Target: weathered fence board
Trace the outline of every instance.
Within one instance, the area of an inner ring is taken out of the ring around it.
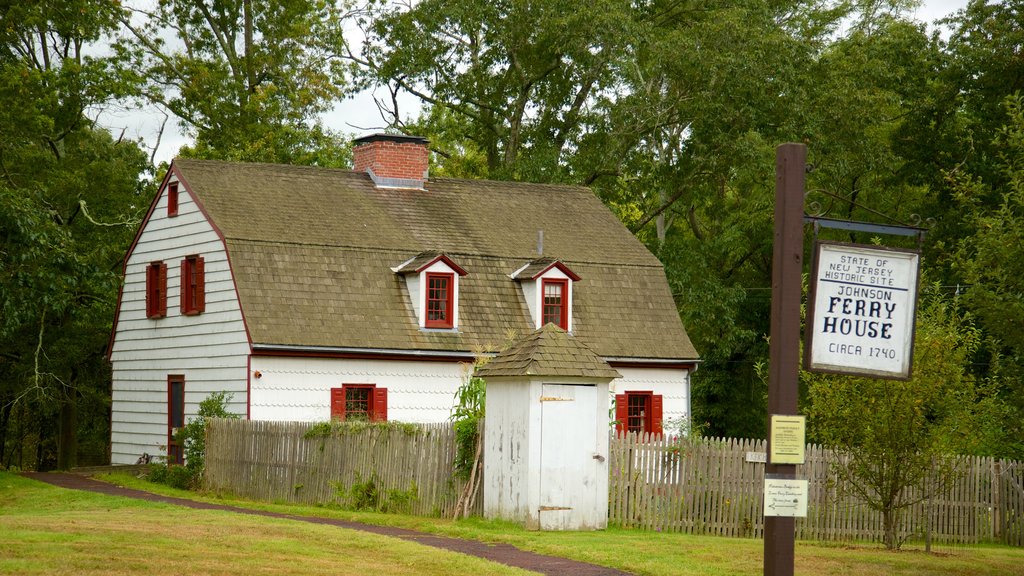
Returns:
[[[416,515],[451,516],[463,484],[452,476],[456,436],[450,424],[376,427],[329,437],[304,438],[314,424],[215,419],[208,430],[206,482],[209,487],[260,500],[305,503],[344,503],[347,489],[372,477],[382,494],[396,494],[403,511]],[[609,444],[609,523],[642,529],[740,537],[763,537],[764,462],[746,462],[746,453],[766,453],[765,441],[715,438],[681,442],[662,436],[613,434]],[[958,474],[944,492],[928,499],[912,491],[910,496],[917,501],[904,513],[904,535],[911,541],[956,544],[999,542],[1024,547],[1024,466],[1019,462],[978,457],[958,458]],[[881,541],[883,529],[881,515],[856,498],[833,467],[840,457],[817,445],[807,445],[805,464],[797,467],[797,476],[809,480],[808,516],[796,521],[796,534],[799,539]],[[472,511],[480,514],[483,498],[478,496]],[[401,494],[416,494],[403,504]]]
[[[766,453],[766,441],[714,438],[683,442],[667,437],[632,434],[612,437],[610,444],[610,523],[645,529],[742,537],[763,537],[764,463],[745,461],[747,452]],[[904,512],[903,535],[910,541],[922,541],[930,536],[932,542],[943,544],[969,544],[995,541],[1024,547],[1024,467],[1021,463],[980,457],[957,458],[957,474],[945,491],[930,499],[914,489],[908,494],[915,503]],[[882,541],[883,528],[882,515],[855,497],[833,467],[840,457],[817,445],[806,446],[806,463],[797,467],[797,477],[809,480],[808,516],[796,520],[796,532],[799,539]]]
[[[453,477],[455,434],[450,424],[434,424],[386,427],[365,427],[355,430],[342,430],[330,436],[305,438],[313,423],[230,420],[213,420],[208,428],[205,480],[207,487],[261,500],[316,504],[337,503],[344,504],[349,497],[347,492],[354,484],[372,479],[380,495],[402,511],[418,515],[451,515],[463,484]]]

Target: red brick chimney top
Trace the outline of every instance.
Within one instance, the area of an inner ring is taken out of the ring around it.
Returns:
[[[353,170],[368,172],[378,187],[411,188],[422,188],[428,177],[429,153],[427,138],[414,136],[383,134],[375,134],[353,140]]]

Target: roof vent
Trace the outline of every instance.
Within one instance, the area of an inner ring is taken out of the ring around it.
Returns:
[[[370,175],[377,187],[398,188],[413,188],[422,189],[428,177],[429,153],[427,139],[423,137],[385,134],[375,134],[353,140],[353,169],[360,172],[365,171]]]

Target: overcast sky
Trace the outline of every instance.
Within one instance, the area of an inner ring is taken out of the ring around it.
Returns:
[[[336,105],[333,110],[324,116],[324,122],[327,127],[345,134],[352,134],[357,137],[384,130],[384,125],[374,104],[372,92],[363,92]],[[150,152],[155,144],[160,126],[165,116],[153,106],[142,109],[120,110],[106,109],[100,117],[100,123],[118,134],[124,129],[126,138],[142,138]],[[181,131],[175,118],[169,118],[155,155],[156,162],[169,161],[188,140]],[[925,0],[915,14],[917,20],[932,23],[966,6],[968,0]],[[409,97],[399,104],[405,107],[403,117],[416,110],[415,98]],[[387,90],[379,94],[387,97]]]

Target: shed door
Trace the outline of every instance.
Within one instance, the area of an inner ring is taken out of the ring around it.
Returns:
[[[597,387],[593,385],[542,384],[541,468],[540,477],[540,529],[545,530],[559,530],[591,528],[597,523],[599,499],[595,493],[598,475],[607,473],[600,460],[594,458],[598,446],[596,418],[598,408]]]

